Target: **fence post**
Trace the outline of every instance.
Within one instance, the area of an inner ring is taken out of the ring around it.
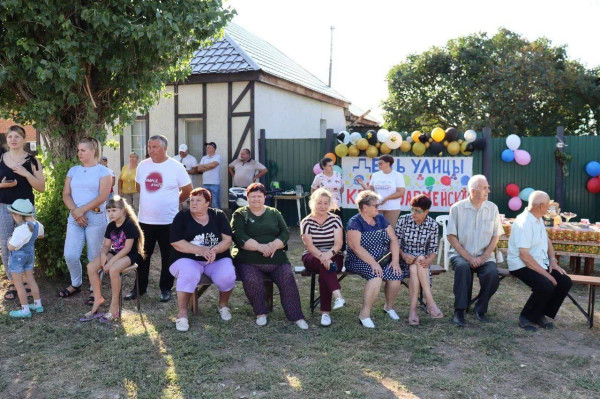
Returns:
[[[492,179],[491,172],[492,174],[491,165],[491,149],[492,139],[491,141],[492,134],[490,126],[483,129],[483,138],[485,142],[485,145],[482,156],[482,167],[483,175],[486,177],[487,181],[491,183]]]
[[[335,142],[334,130],[332,129],[326,129],[326,142],[325,153],[327,153],[334,152]]]
[[[561,208],[565,210],[565,191],[564,178],[561,166],[555,156],[555,201],[559,203]],[[564,143],[564,126],[557,126],[556,133],[557,143]],[[556,145],[556,151],[564,152],[564,146],[560,146]]]
[[[265,129],[260,129],[259,132],[259,144],[258,142],[259,150],[259,155],[258,153],[260,163],[266,166],[266,134]],[[266,175],[264,175],[260,178],[260,182],[266,187]]]

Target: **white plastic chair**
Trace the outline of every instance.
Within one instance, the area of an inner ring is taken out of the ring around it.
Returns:
[[[440,262],[443,252],[443,262],[444,268],[447,272],[449,269],[449,249],[450,245],[447,239],[447,226],[449,219],[449,215],[440,215],[436,217],[436,222],[442,226],[442,237],[440,241],[437,260],[437,264],[441,264]]]

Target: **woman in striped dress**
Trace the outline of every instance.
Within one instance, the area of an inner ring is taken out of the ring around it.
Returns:
[[[307,270],[319,273],[319,287],[321,299],[321,310],[322,314],[321,325],[328,327],[331,323],[330,313],[332,296],[335,300],[333,310],[339,309],[346,303],[341,294],[341,288],[337,278],[337,272],[340,272],[343,264],[343,256],[340,251],[342,247],[343,237],[343,227],[340,217],[329,211],[336,208],[336,203],[331,193],[326,188],[319,188],[312,193],[309,203],[311,212],[301,223],[302,238],[305,248],[302,260]]]

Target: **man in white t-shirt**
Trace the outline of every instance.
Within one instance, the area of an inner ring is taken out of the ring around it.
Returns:
[[[203,174],[203,182],[202,187],[210,191],[212,196],[211,207],[219,209],[221,208],[220,199],[220,174],[221,156],[216,153],[217,144],[213,142],[205,143],[206,155],[201,160],[197,167],[198,172]]]
[[[139,212],[139,223],[145,237],[144,248],[145,258],[138,267],[139,289],[140,296],[147,291],[150,262],[157,241],[160,249],[162,266],[160,280],[161,302],[168,302],[171,298],[171,291],[174,282],[174,278],[169,271],[170,239],[170,227],[174,218],[178,212],[180,203],[187,199],[192,189],[191,180],[182,164],[167,155],[168,142],[165,136],[159,135],[151,136],[148,142],[148,150],[149,158],[144,160],[138,165],[136,173],[136,185],[140,193]],[[132,292],[126,295],[125,299],[136,299],[136,293],[134,289]]]
[[[179,154],[172,158],[183,164],[188,174],[191,175],[192,185],[194,189],[200,185],[199,180],[200,176],[198,172],[196,167],[198,163],[197,159],[193,155],[189,154],[189,150],[187,144],[181,144],[179,147]]]

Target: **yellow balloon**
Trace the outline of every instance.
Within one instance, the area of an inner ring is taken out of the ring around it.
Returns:
[[[348,155],[354,157],[358,156],[360,152],[360,150],[354,145],[350,145],[348,149]]]
[[[444,140],[445,136],[445,132],[442,128],[438,127],[437,127],[432,131],[431,135],[434,141],[435,140],[437,142],[441,142]]]
[[[380,147],[382,143],[378,142],[374,145],[378,148],[380,148]]]
[[[371,145],[366,149],[366,153],[367,157],[374,158],[378,156],[379,151],[376,146],[372,145]]]
[[[446,140],[444,140],[443,143],[444,147],[447,147],[449,144],[450,143]]]
[[[412,148],[413,153],[418,156],[420,156],[424,154],[426,150],[426,146],[422,143],[420,142],[415,142]]]
[[[364,138],[362,138],[358,140],[356,146],[357,146],[359,150],[366,150],[369,146],[368,140]]]
[[[401,143],[400,150],[403,152],[409,152],[411,149],[411,143],[407,142],[408,141],[404,141]]]
[[[411,135],[412,140],[416,143],[417,142],[419,142],[419,137],[422,133],[419,131],[414,131]]]
[[[447,150],[450,155],[457,155],[460,151],[460,145],[458,142],[454,141],[448,144]]]
[[[383,155],[391,153],[392,150],[384,143],[382,143],[380,147],[380,150]],[[402,144],[401,147],[399,148],[402,148]]]
[[[348,146],[344,144],[340,143],[335,148],[335,154],[340,157],[344,157],[348,155]]]
[[[466,148],[469,143],[465,141],[461,144],[461,153],[464,155],[471,155],[472,153],[471,151],[467,151]]]
[[[430,147],[430,142],[426,142],[428,143],[425,143],[425,147],[428,148]]]

